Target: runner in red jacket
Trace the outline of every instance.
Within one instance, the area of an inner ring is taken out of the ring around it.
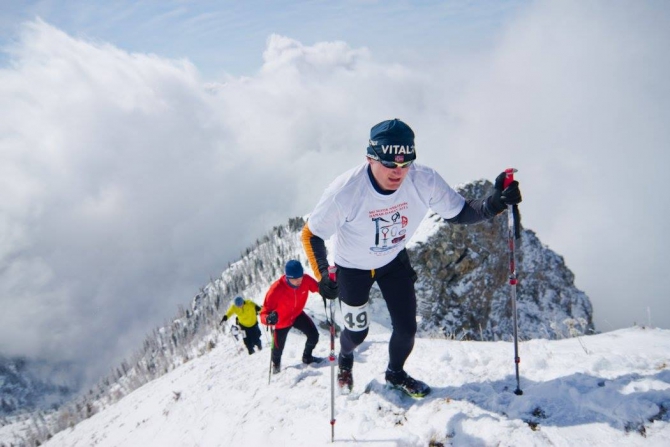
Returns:
[[[260,315],[261,323],[275,327],[272,354],[273,374],[280,372],[281,357],[287,336],[291,328],[296,328],[307,336],[302,359],[303,363],[308,364],[321,362],[323,358],[313,357],[312,352],[318,342],[319,336],[316,326],[309,316],[303,311],[309,292],[318,293],[318,284],[315,279],[308,275],[304,274],[302,264],[296,260],[289,260],[285,268],[285,274],[271,285],[266,295]]]

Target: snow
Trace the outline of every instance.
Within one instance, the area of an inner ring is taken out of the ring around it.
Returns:
[[[519,342],[522,397],[512,393],[516,389],[513,344],[506,342],[481,342],[418,338],[405,368],[411,375],[432,385],[433,393],[418,401],[385,387],[383,377],[388,355],[389,330],[383,302],[372,305],[377,314],[365,343],[356,352],[353,394],[335,396],[336,423],[331,428],[331,365],[316,367],[300,364],[305,337],[297,331],[290,332],[283,357],[283,370],[268,382],[269,362],[268,334],[264,331],[265,349],[251,356],[241,352],[230,334],[221,334],[216,348],[139,389],[71,429],[56,434],[45,446],[229,446],[234,445],[311,446],[341,445],[390,446],[562,446],[587,445],[670,446],[670,331],[635,327],[602,334],[559,340],[533,340]],[[316,320],[323,320],[324,309],[321,299],[314,295],[307,308]],[[328,356],[330,334],[320,327],[321,337],[315,355]]]
[[[429,211],[424,218],[414,234],[408,242],[406,246],[409,250],[421,243],[426,243],[430,237],[439,231],[440,227],[441,217],[437,214]]]

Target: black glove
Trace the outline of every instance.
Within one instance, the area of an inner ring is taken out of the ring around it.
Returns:
[[[220,324],[222,324],[228,320],[228,316],[226,315],[225,314],[220,322]]]
[[[521,195],[518,182],[515,180],[510,183],[507,188],[503,189],[504,182],[507,174],[503,171],[496,179],[495,181],[493,194],[487,200],[489,207],[496,215],[506,209],[507,205],[516,205],[522,201]]]
[[[275,325],[278,321],[278,315],[276,311],[272,311],[267,315],[266,320],[267,325]]]
[[[339,289],[338,285],[335,281],[331,280],[327,272],[321,272],[321,278],[319,282],[319,292],[324,298],[329,299],[335,299],[338,297]]]

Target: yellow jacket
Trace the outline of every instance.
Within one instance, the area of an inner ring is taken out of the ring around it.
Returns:
[[[257,304],[250,300],[245,300],[243,306],[240,308],[232,304],[225,315],[226,319],[230,318],[233,314],[237,315],[238,322],[240,326],[247,327],[252,327],[257,324],[257,315],[261,308]]]

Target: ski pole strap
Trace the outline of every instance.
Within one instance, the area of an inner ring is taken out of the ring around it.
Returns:
[[[513,205],[514,228],[514,236],[516,240],[520,239],[521,235],[520,214],[518,205]]]
[[[520,215],[518,205],[514,204],[512,210],[513,214],[514,228],[514,235],[515,239],[520,239],[521,235],[520,220]],[[509,168],[504,171],[506,175],[503,184],[503,189],[507,188],[514,180],[514,173],[518,172],[518,170],[514,168]]]
[[[326,301],[327,301],[325,297],[321,297],[323,298],[324,308],[324,313],[327,317],[327,319],[329,324],[332,324],[332,314],[330,318],[328,318],[328,314],[329,315]]]
[[[330,306],[330,315],[331,325],[333,325],[335,324],[334,319],[335,309],[335,305],[334,301],[331,301]]]

